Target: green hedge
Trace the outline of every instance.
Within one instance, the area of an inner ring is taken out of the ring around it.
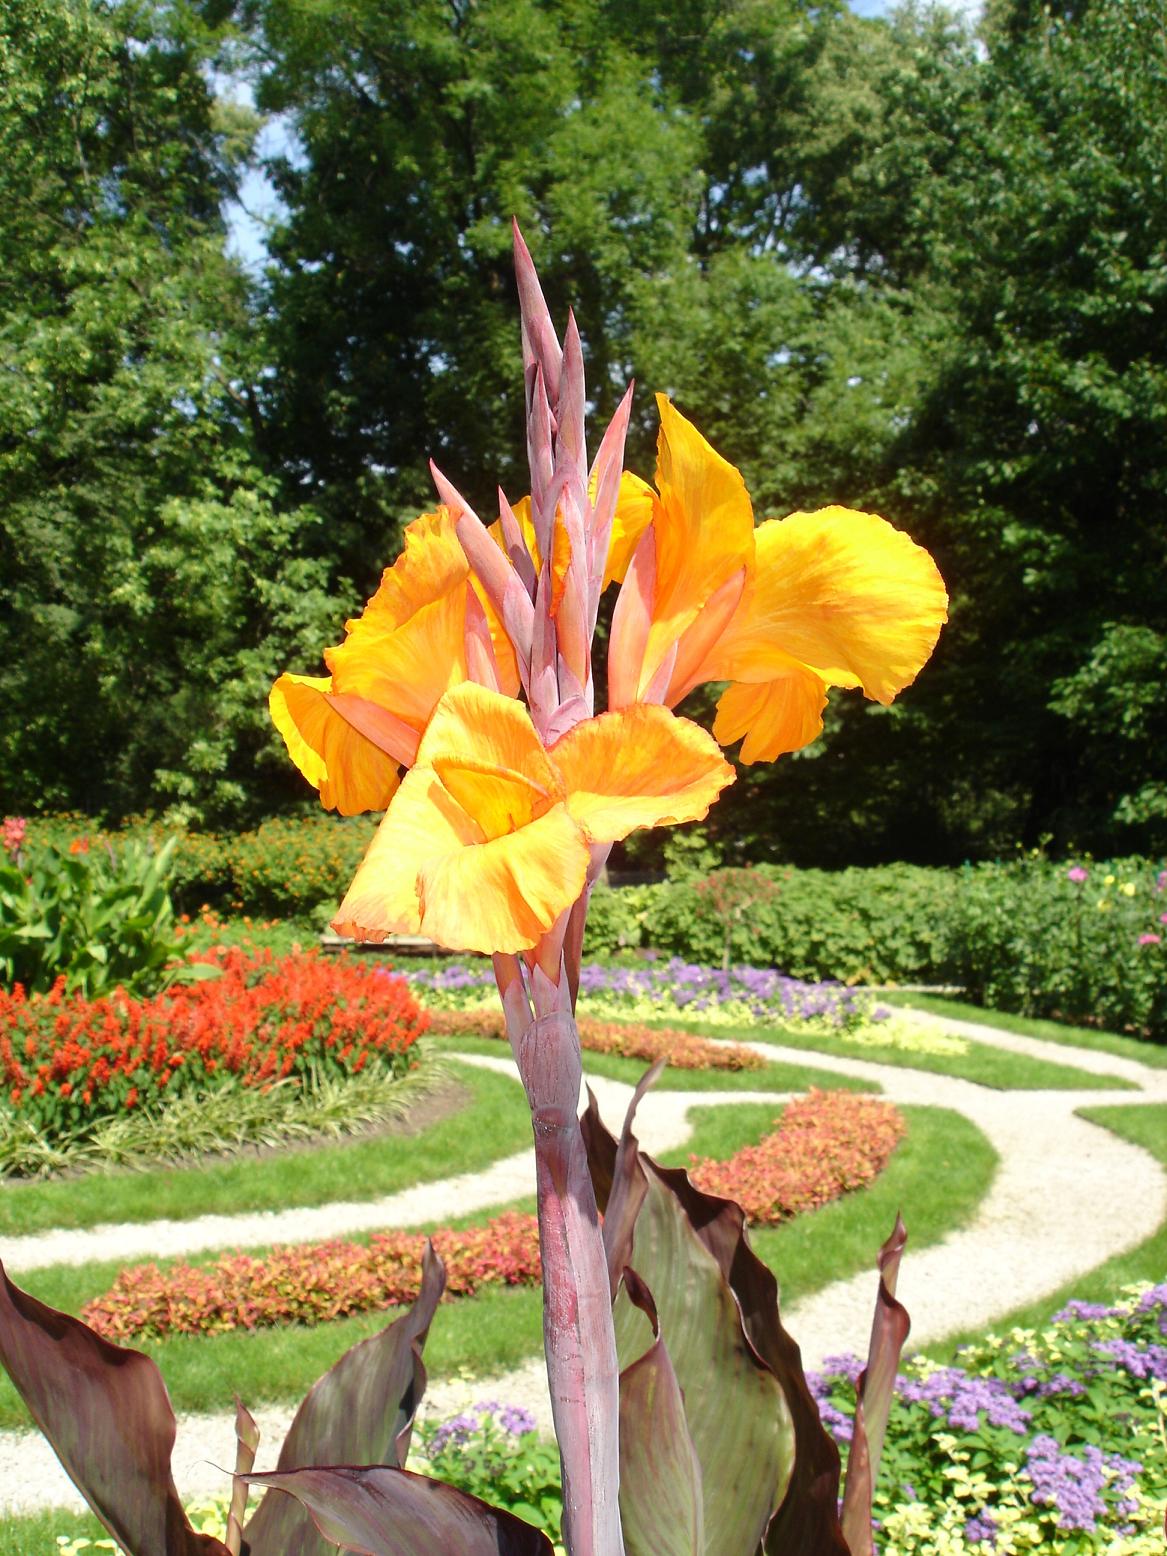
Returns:
[[[259,915],[288,916],[313,913],[323,904],[336,906],[353,875],[377,827],[374,817],[342,819],[322,813],[318,816],[268,820],[252,831],[237,834],[179,831],[170,890],[177,909],[192,913],[205,903],[216,908]],[[31,820],[28,831],[29,842],[48,841],[63,843],[84,835],[95,847],[112,838],[143,837],[157,845],[174,831],[151,819],[133,820],[114,835],[74,815]]]
[[[772,967],[806,979],[836,978],[849,983],[948,983],[962,986],[970,998],[993,1008],[1088,1023],[1167,1040],[1167,876],[1160,863],[1137,858],[1073,865],[1028,857],[949,870],[900,865],[827,871],[763,865],[747,871],[715,871],[729,888],[720,900],[734,904],[728,948],[734,961]],[[268,822],[244,834],[182,833],[178,842],[173,892],[177,906],[189,912],[205,902],[224,910],[275,916],[306,915],[338,902],[376,828],[373,818],[345,820],[323,814]],[[651,946],[698,963],[719,965],[726,951],[726,925],[707,875],[657,885],[595,890],[589,917],[587,951],[594,956]],[[29,836],[68,840],[83,833],[101,838],[82,818],[68,817],[31,822]],[[127,829],[159,840],[167,834],[160,824],[142,820]],[[762,882],[751,900],[750,880]]]
[[[898,865],[831,872],[762,866],[737,873],[739,907],[752,873],[766,884],[729,928],[733,960],[776,968],[805,979],[837,978],[850,983],[935,983],[960,985],[971,1000],[987,1007],[1105,1027],[1167,1041],[1167,871],[1147,860],[1127,859],[1071,865],[1030,857],[947,870]],[[718,964],[724,953],[727,921],[717,911],[705,877],[675,883],[594,893],[587,948],[595,954],[645,945],[704,964]]]

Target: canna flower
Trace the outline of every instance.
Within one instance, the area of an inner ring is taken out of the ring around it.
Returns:
[[[448,509],[440,508],[406,527],[403,553],[388,570],[361,616],[347,623],[345,642],[324,652],[329,677],[281,675],[268,698],[272,717],[301,773],[319,790],[322,805],[346,815],[385,809],[399,785],[399,767],[410,765],[434,707],[448,688],[472,677],[513,695],[518,688],[513,649],[471,572]]]
[[[419,745],[416,763],[405,776],[333,924],[338,932],[376,941],[393,932],[423,934],[452,949],[493,953],[532,949],[582,894],[594,844],[610,844],[638,828],[701,818],[734,775],[706,731],[658,706],[640,705],[580,722],[547,748],[519,701],[466,681],[443,696]]]
[[[719,702],[713,734],[724,745],[742,738],[741,760],[747,764],[799,749],[820,734],[828,686],[860,687],[869,698],[887,704],[914,679],[930,654],[947,615],[947,591],[929,554],[879,516],[835,506],[754,525],[752,507],[742,477],[664,397],[658,397],[661,423],[651,521],[637,544],[615,613],[610,652],[610,703],[619,707],[641,698],[673,706],[699,683],[729,681]]]

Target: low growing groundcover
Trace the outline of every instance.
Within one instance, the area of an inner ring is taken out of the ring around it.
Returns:
[[[942,1109],[905,1107],[908,1132],[883,1171],[869,1186],[775,1229],[760,1228],[753,1239],[762,1257],[775,1265],[786,1304],[847,1276],[874,1269],[874,1256],[901,1203],[918,1205],[910,1233],[913,1247],[924,1247],[967,1221],[987,1188],[997,1160],[985,1137],[962,1116]],[[226,1410],[235,1389],[251,1405],[297,1400],[348,1346],[384,1327],[385,1313],[368,1313],[323,1324],[203,1336],[179,1335],[134,1343],[159,1363],[176,1409],[183,1411]],[[442,1305],[424,1353],[431,1378],[468,1371],[483,1377],[506,1371],[541,1353],[541,1297],[537,1288],[485,1286],[474,1297]],[[693,1133],[682,1149],[662,1155],[666,1165],[687,1166],[691,1155],[721,1157],[759,1141],[782,1112],[778,1105],[749,1102],[696,1108]],[[76,1267],[58,1266],[21,1275],[21,1284],[43,1300],[72,1313],[108,1289],[123,1265],[105,1261]],[[6,1378],[0,1378],[0,1429],[29,1425],[24,1408]],[[446,1223],[452,1227],[480,1226],[490,1217],[479,1214]],[[509,1209],[530,1213],[533,1200],[493,1208],[492,1217]],[[189,1262],[202,1266],[217,1256],[210,1253]]]
[[[482,1168],[502,1157],[524,1149],[530,1143],[530,1117],[518,1080],[483,1069],[442,1061],[459,1090],[455,1110],[416,1135],[400,1129],[256,1157],[250,1154],[208,1160],[198,1166],[119,1172],[47,1181],[7,1182],[0,1191],[0,1236],[11,1237],[56,1229],[72,1229],[117,1222],[147,1222],[158,1218],[187,1219],[207,1213],[222,1214],[316,1206],[334,1201],[378,1198],[424,1181]]]
[[[1154,1068],[1167,1068],[1167,1043],[1147,1040],[1094,1028],[1075,1026],[1047,1019],[994,1010],[946,996],[930,995],[907,990],[893,990],[880,992],[880,1000],[890,1005],[958,1019],[1023,1035],[1070,1047],[1078,1047],[1130,1059]]]

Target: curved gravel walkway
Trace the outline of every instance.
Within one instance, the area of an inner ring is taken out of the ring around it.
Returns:
[[[915,1018],[988,1044],[1077,1066],[1087,1073],[1082,1091],[1000,1091],[928,1072],[815,1053],[819,1068],[877,1081],[893,1102],[955,1109],[984,1131],[1001,1158],[990,1189],[970,1224],[914,1256],[908,1245],[898,1290],[912,1316],[912,1345],[926,1345],[959,1330],[983,1327],[1145,1240],[1167,1219],[1167,1175],[1150,1155],[1075,1115],[1079,1107],[1167,1102],[1167,1073],[1127,1059],[940,1017]],[[374,1202],[334,1204],[317,1209],[103,1227],[0,1241],[0,1256],[12,1271],[62,1262],[184,1254],[216,1247],[298,1242],[389,1226],[414,1225],[520,1198],[533,1190],[533,1157],[529,1150],[501,1160],[485,1171],[422,1185]],[[835,1283],[782,1314],[811,1367],[833,1352],[866,1350],[876,1279],[869,1273]],[[0,1433],[0,1513],[82,1504],[46,1443],[35,1433]],[[182,1417],[174,1460],[176,1483],[187,1498],[222,1491],[234,1453],[232,1416]],[[639,1107],[637,1133],[646,1151],[659,1153],[683,1145],[692,1130],[687,1115],[698,1107],[752,1101],[779,1103],[783,1096],[767,1092],[673,1092],[657,1089]],[[541,1359],[512,1373],[476,1383],[463,1380],[430,1383],[424,1412],[441,1416],[487,1396],[528,1405],[548,1430],[550,1414]],[[259,1464],[272,1463],[293,1412],[271,1407],[256,1412],[263,1436]],[[618,1131],[632,1089],[622,1083],[591,1077],[603,1116]],[[770,1060],[806,1064],[806,1051],[759,1043],[750,1045]],[[1137,1092],[1090,1089],[1088,1074],[1118,1075],[1139,1087]],[[509,1059],[462,1056],[464,1061],[513,1075]]]

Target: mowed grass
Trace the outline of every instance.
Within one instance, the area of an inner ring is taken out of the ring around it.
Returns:
[[[134,1222],[314,1206],[337,1200],[368,1200],[396,1192],[419,1182],[481,1168],[530,1144],[529,1113],[520,1086],[510,1078],[473,1067],[450,1064],[450,1079],[470,1091],[471,1103],[415,1134],[392,1130],[269,1155],[242,1154],[208,1161],[196,1166],[102,1173],[48,1181],[6,1182],[0,1187],[0,1253],[4,1238],[54,1229],[84,1228],[104,1223]]]
[[[779,1229],[752,1233],[755,1248],[780,1278],[785,1303],[870,1266],[901,1205],[911,1221],[912,1246],[923,1246],[966,1220],[987,1188],[996,1160],[988,1141],[960,1116],[939,1109],[906,1108],[909,1133],[876,1183]],[[225,1410],[235,1390],[251,1405],[298,1399],[348,1347],[383,1327],[387,1315],[377,1312],[323,1325],[135,1342],[158,1362],[178,1411]],[[508,1370],[541,1352],[541,1295],[538,1289],[485,1287],[477,1296],[444,1304],[430,1332],[425,1361],[432,1378],[468,1371],[484,1377]],[[690,1155],[724,1158],[770,1131],[782,1110],[777,1103],[714,1104],[692,1111],[693,1133],[685,1145],[661,1158],[666,1165],[688,1166]],[[20,1282],[44,1301],[73,1312],[108,1288],[120,1266],[114,1262],[30,1272]],[[28,1426],[25,1410],[6,1379],[0,1379],[0,1427]],[[448,1225],[480,1224],[490,1217],[479,1213]],[[514,1206],[505,1208],[534,1209],[532,1200]]]
[[[696,1022],[675,1019],[667,1023],[695,1033],[739,1042],[752,1041],[956,1077],[993,1089],[1010,1090],[1055,1089],[1134,1089],[1131,1083],[1116,1077],[1096,1075],[1071,1066],[1015,1053],[969,1040],[967,1051],[961,1054],[941,1054],[900,1048],[890,1044],[849,1042],[843,1034],[807,1024],[760,1023],[748,1026],[718,1026],[713,1030]],[[841,1085],[841,1077],[834,1076],[831,1084]]]
[[[992,1323],[992,1332],[1002,1334],[1015,1327],[1031,1328],[1045,1323],[1072,1298],[1091,1302],[1113,1302],[1125,1286],[1142,1282],[1160,1283],[1167,1279],[1167,1220],[1144,1242],[1083,1274],[1037,1302],[1015,1309]],[[1131,1106],[1111,1105],[1079,1109],[1080,1116],[1105,1127],[1120,1138],[1143,1148],[1167,1169],[1167,1103]],[[983,1330],[956,1333],[942,1343],[928,1346],[928,1354],[941,1361],[951,1359],[959,1346],[983,1339]],[[1067,1213],[1091,1215],[1090,1205],[1081,1205]],[[1018,1258],[1024,1258],[1024,1249],[1018,1248]]]
[[[1155,1068],[1167,1068],[1167,1045],[1105,1031],[995,1010],[951,999],[905,991],[882,991],[879,996],[880,1001],[888,1004],[954,1018],[1044,1040],[1060,1045],[1078,1047],[1131,1059]]]

